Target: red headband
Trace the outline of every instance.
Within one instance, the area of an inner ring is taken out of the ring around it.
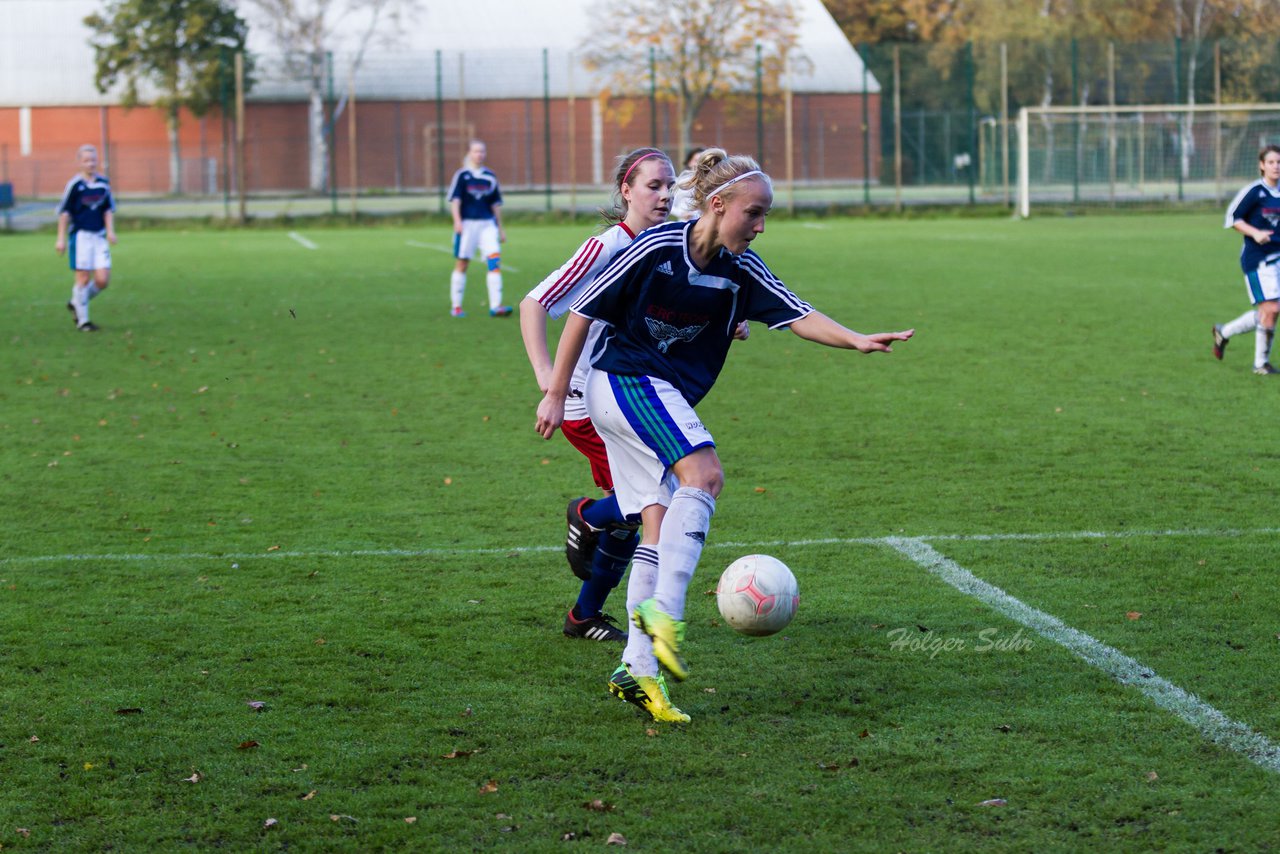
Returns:
[[[660,152],[654,151],[646,154],[635,160],[624,175],[621,184],[625,185],[630,174],[641,161],[653,156],[665,156]]]

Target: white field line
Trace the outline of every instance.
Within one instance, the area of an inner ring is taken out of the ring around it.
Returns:
[[[408,240],[405,244],[412,247],[427,249],[451,255],[453,250],[449,247],[433,244],[422,243],[418,241]]]
[[[290,238],[308,250],[314,250],[319,249],[317,245],[296,231],[292,231],[287,234]]]
[[[1280,773],[1280,747],[1242,723],[1229,718],[1215,708],[1163,678],[1136,660],[1047,614],[1032,607],[979,578],[920,539],[889,537],[884,542],[949,585],[1051,641],[1060,645],[1121,683],[1135,687],[1155,703],[1198,730],[1208,740],[1242,755],[1266,770]]]
[[[27,564],[183,560],[223,560],[334,557],[340,558],[373,557],[424,557],[535,553],[560,551],[564,546],[540,544],[502,547],[431,547],[419,549],[358,549],[354,550],[312,549],[275,550],[258,552],[124,553],[92,553],[13,556],[0,558],[0,566]],[[752,550],[770,548],[794,548],[835,545],[854,545],[891,546],[898,541],[1034,541],[1215,536],[1233,538],[1251,535],[1272,535],[1280,533],[1280,528],[1234,529],[1202,529],[1135,530],[1112,532],[1062,532],[961,535],[956,534],[892,537],[813,538],[792,540],[714,541],[705,544],[707,549]]]
[[[407,246],[427,249],[452,255],[453,251],[451,247],[442,246],[437,244],[429,244],[416,241],[410,240],[405,242]],[[519,268],[507,264],[503,264],[501,269],[515,273],[521,272]]]

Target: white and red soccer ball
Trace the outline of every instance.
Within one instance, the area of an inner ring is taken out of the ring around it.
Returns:
[[[736,560],[727,567],[721,576],[716,591],[718,609],[725,621],[738,632],[753,636],[767,636],[782,630],[790,623],[798,607],[799,597],[798,585],[794,575],[787,566],[775,558],[765,555],[749,555]]]

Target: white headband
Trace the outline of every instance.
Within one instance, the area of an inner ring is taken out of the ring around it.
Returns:
[[[751,177],[765,174],[760,170],[752,170],[733,178],[719,186],[705,197],[708,200],[730,186],[738,182]]]

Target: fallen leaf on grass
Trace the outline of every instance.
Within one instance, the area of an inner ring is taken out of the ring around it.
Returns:
[[[303,801],[308,801],[314,798],[317,793],[317,790],[312,790],[298,798]]]
[[[264,821],[263,826],[264,828],[269,829],[274,827],[278,824],[278,820],[275,818],[268,818]]]
[[[404,818],[405,823],[410,824],[414,824],[417,820],[417,816],[409,816]]]
[[[41,740],[36,735],[32,735],[29,739],[30,744],[31,743],[37,743]]]
[[[280,550],[281,547],[278,545],[274,545],[267,548],[266,552],[272,552]]]
[[[20,827],[15,829],[17,833],[24,838],[29,838],[30,834],[30,830],[28,828],[24,828]]]
[[[1006,724],[1001,725],[996,727],[996,731],[1007,733],[1012,731],[1012,727]]]
[[[762,487],[756,487],[754,491],[758,494],[762,494],[766,492],[766,488]]]
[[[610,834],[606,842],[606,845],[615,845],[624,847],[628,845],[627,839],[620,833],[615,832]]]
[[[1158,778],[1158,774],[1154,771],[1150,771],[1145,775],[1147,780],[1150,782],[1155,782]]]
[[[325,645],[327,642],[325,638],[319,637],[312,642],[316,645]]]
[[[190,778],[184,778],[179,782],[186,782],[194,784],[201,782],[202,776],[198,771],[194,771]]]
[[[455,750],[441,756],[441,758],[448,759],[466,758],[476,753],[481,752],[481,748],[476,750]]]
[[[498,785],[497,781],[492,779],[487,781],[478,788],[478,793],[482,794],[495,793],[498,789]]]
[[[1142,617],[1142,613],[1135,611],[1126,612],[1127,619],[1136,621]]]
[[[260,746],[259,742],[252,740],[241,742],[236,749],[245,750],[256,748]]]
[[[583,804],[584,808],[592,811],[605,812],[614,811],[615,805],[604,802],[600,799],[595,799]]]
[[[650,728],[645,729],[645,735],[648,737],[656,737],[658,733],[656,729]]]
[[[1002,807],[1007,805],[1007,801],[1002,798],[994,798],[979,803],[978,806],[985,807]]]
[[[460,716],[467,717],[473,716],[474,713],[472,707],[467,706]]]
[[[859,733],[859,738],[868,738],[872,736],[869,729],[865,729]]]
[[[247,701],[247,705],[253,710],[259,712],[265,710],[267,704],[263,701]]]

